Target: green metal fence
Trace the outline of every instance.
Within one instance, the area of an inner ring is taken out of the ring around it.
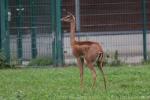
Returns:
[[[149,60],[150,58],[150,35],[149,37],[150,31],[148,30],[150,30],[149,26],[150,28],[150,1],[147,0],[145,1],[146,3],[145,7],[146,5],[146,13],[147,17],[146,15],[146,20],[147,24],[146,22],[147,27],[146,25],[147,33],[147,37],[146,35],[147,39],[146,43],[147,45],[147,49],[146,47],[147,51],[147,55]]]
[[[108,53],[112,56],[117,50],[119,53],[119,58],[125,62],[130,63],[137,63],[142,61],[143,59],[146,60],[149,58],[149,49],[150,43],[149,39],[150,35],[149,33],[150,25],[150,12],[149,8],[150,2],[147,0],[94,0],[63,0],[63,8],[71,12],[75,15],[77,20],[76,19],[77,27],[81,30],[77,30],[76,35],[77,35],[79,40],[88,40],[95,41],[101,43],[104,49],[106,55],[107,52]],[[65,59],[66,63],[75,62],[75,60],[72,55],[68,41],[69,39],[69,25],[65,23],[63,23],[64,39],[65,37],[64,42]],[[80,23],[80,25],[77,24]]]
[[[5,54],[6,57],[8,62],[9,62],[10,56],[10,51],[9,42],[9,38],[8,23],[8,18],[7,20],[8,16],[8,0],[1,0],[0,3],[0,17],[1,15],[0,19],[0,23],[1,21],[0,26],[0,47],[1,51]]]
[[[24,0],[1,0],[0,3],[0,24],[1,22],[0,31],[0,48],[4,53],[9,61],[14,62],[21,64],[25,61],[29,61],[38,57],[48,57],[53,59],[55,65],[63,65],[63,63],[74,63],[75,60],[72,54],[70,45],[69,40],[69,24],[61,23],[60,17],[65,15],[62,11],[63,8],[73,13],[76,17],[76,28],[77,32],[76,34],[79,40],[88,40],[95,41],[101,43],[104,48],[105,53],[113,54],[117,50],[119,53],[119,57],[123,60],[130,63],[134,62],[138,62],[144,59],[146,60],[150,58],[150,10],[150,1],[146,0],[84,0]]]
[[[29,60],[34,59],[37,57],[46,57],[53,58],[54,60],[54,65],[62,65],[63,63],[63,52],[62,45],[61,22],[60,23],[61,13],[61,0],[42,0],[44,1],[38,0],[11,0],[5,1],[7,0],[1,0],[1,43],[2,41],[1,46],[4,52],[6,52],[7,56],[10,56],[10,61],[13,62],[15,61],[16,63],[21,64],[25,61],[31,61]],[[4,46],[9,46],[10,42],[10,52],[8,48]],[[7,12],[9,12],[9,16],[7,18]],[[5,42],[4,40],[6,40],[6,43],[2,42]],[[7,39],[3,39],[7,37]],[[8,24],[9,26],[6,25]]]

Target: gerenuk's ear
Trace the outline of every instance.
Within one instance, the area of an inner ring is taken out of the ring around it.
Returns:
[[[66,15],[70,15],[73,16],[73,14],[65,9],[62,10],[68,14]]]
[[[73,14],[72,13],[67,11],[67,14],[73,16]]]

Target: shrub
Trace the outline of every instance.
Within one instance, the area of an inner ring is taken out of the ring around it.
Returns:
[[[38,57],[34,59],[33,59],[29,62],[28,66],[43,66],[52,65],[53,63],[52,59],[48,57]]]
[[[117,49],[114,54],[105,53],[105,56],[104,59],[105,57],[104,62],[105,65],[114,66],[119,66],[123,64],[119,58],[119,54]]]
[[[150,64],[150,59],[147,59],[147,61],[143,60],[142,63],[143,64]]]
[[[121,60],[119,58],[119,54],[117,50],[116,49],[113,60],[111,64],[113,66],[117,66],[121,65]]]
[[[146,62],[143,58],[142,63],[143,64],[150,64],[150,51],[148,51],[147,54],[147,59]]]
[[[11,64],[7,63],[7,60],[3,53],[0,51],[0,69],[9,68],[13,68],[15,66],[13,65],[9,65]]]

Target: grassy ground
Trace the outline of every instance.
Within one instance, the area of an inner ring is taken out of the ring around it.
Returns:
[[[85,85],[83,90],[80,89],[79,78],[79,72],[78,68],[74,67],[62,68],[42,68],[44,69],[38,68],[14,69],[0,70],[0,100],[150,100],[150,66],[148,65],[142,65],[140,66],[134,66],[112,67],[105,67],[104,69],[107,76],[108,83],[107,92],[105,91],[102,77],[100,72],[97,68],[97,81],[96,86],[93,90],[91,87],[92,82],[91,79],[92,79],[90,71],[86,68],[85,67],[84,79],[84,83]]]

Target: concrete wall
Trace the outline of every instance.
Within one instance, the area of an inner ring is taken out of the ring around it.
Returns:
[[[105,53],[109,53],[112,56],[117,49],[119,53],[119,57],[124,61],[130,63],[136,63],[140,62],[143,58],[143,37],[142,32],[138,31],[134,31],[132,32],[103,32],[85,33],[80,33],[80,36],[76,37],[80,40],[86,40],[98,42],[101,44],[104,49]],[[50,35],[37,35],[37,48],[38,56],[52,56],[52,36]],[[73,63],[75,62],[75,58],[73,56],[71,51],[69,34],[65,34],[64,37],[64,54],[65,62],[66,64]],[[29,35],[24,35],[23,38],[23,60],[30,60],[31,58],[31,36]],[[13,36],[10,37],[10,41],[11,55],[12,58],[16,58],[17,54],[17,37],[13,35]],[[150,57],[150,34],[148,34],[147,37],[147,47],[149,54],[148,56]]]

